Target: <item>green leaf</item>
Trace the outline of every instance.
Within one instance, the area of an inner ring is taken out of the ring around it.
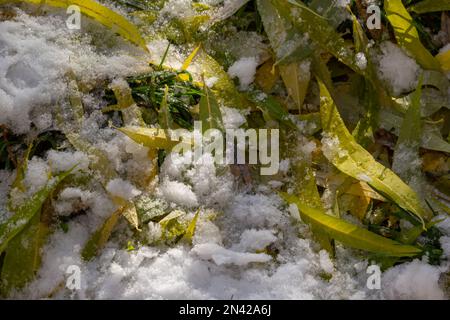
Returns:
[[[419,178],[421,171],[421,164],[419,156],[419,150],[422,133],[421,108],[421,96],[422,80],[420,80],[418,87],[413,96],[411,106],[406,114],[401,127],[399,137],[394,152],[393,163],[392,167],[394,172],[398,174],[403,180],[409,183],[413,177]]]
[[[326,158],[342,172],[358,180],[366,182],[379,193],[397,203],[400,207],[414,215],[424,223],[424,219],[430,219],[430,213],[423,208],[420,200],[416,193],[393,172],[376,161],[369,152],[356,143],[353,137],[349,132],[340,116],[336,106],[333,101],[328,90],[322,82],[320,82],[322,127],[325,135],[322,149]]]
[[[331,237],[347,246],[354,248],[376,253],[376,254],[395,257],[412,257],[420,254],[421,250],[413,246],[405,245],[383,237],[338,218],[327,214],[318,209],[307,206],[296,197],[282,192],[281,195],[288,203],[296,204],[298,208],[316,228],[320,228]]]
[[[204,95],[201,96],[199,107],[199,116],[202,123],[202,127],[203,133],[209,129],[218,129],[222,131],[224,129],[222,120],[222,116],[220,108],[213,92],[204,84]]]
[[[291,120],[290,115],[283,107],[273,96],[267,95],[260,91],[252,91],[247,94],[247,96],[251,102],[252,101],[264,114],[267,118],[275,120],[293,130],[297,130],[297,127],[293,121]]]
[[[418,32],[413,23],[413,19],[403,5],[401,0],[384,0],[384,6],[387,18],[394,29],[394,32],[399,45],[415,58],[418,63],[425,69],[434,70],[440,70],[440,64],[422,44],[420,40]]]
[[[53,178],[48,184],[38,191],[29,199],[15,210],[12,216],[5,222],[0,225],[0,253],[4,251],[8,244],[19,232],[23,230],[32,219],[40,210],[44,202],[56,188],[72,171],[72,169]]]
[[[418,14],[421,14],[433,12],[450,11],[450,0],[424,0],[408,8],[409,10]]]
[[[46,224],[41,222],[41,214],[36,214],[25,228],[15,237],[9,242],[3,264],[0,277],[1,281],[1,291],[2,295],[6,296],[10,293],[12,289],[19,289],[24,287],[27,283],[33,279],[41,263],[41,249],[50,230]]]
[[[159,125],[164,129],[172,129],[173,127],[173,120],[169,110],[168,101],[168,93],[169,89],[167,85],[166,84],[164,91],[164,95],[162,100],[161,103],[159,111]]]

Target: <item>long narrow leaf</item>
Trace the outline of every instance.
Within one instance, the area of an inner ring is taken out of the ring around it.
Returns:
[[[356,143],[354,139],[346,127],[327,89],[323,83],[320,83],[321,101],[321,110],[322,124],[325,135],[323,151],[328,160],[341,171],[350,176],[359,180],[367,183],[378,192],[392,200],[405,210],[411,213],[423,222],[426,219],[430,218],[430,213],[423,208],[420,200],[416,193],[396,175],[389,169],[385,167],[376,161],[369,152]]]
[[[295,204],[302,213],[317,227],[319,227],[331,237],[344,244],[350,247],[376,253],[376,254],[395,257],[404,257],[415,256],[421,253],[421,250],[413,246],[401,244],[373,233],[336,217],[326,214],[315,208],[310,207],[302,203],[297,197],[283,193],[280,195],[289,203]]]

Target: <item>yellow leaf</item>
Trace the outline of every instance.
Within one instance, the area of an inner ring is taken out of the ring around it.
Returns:
[[[181,70],[186,71],[191,64],[193,60],[196,56],[198,52],[201,47],[201,45],[198,45],[188,57],[184,62],[181,68]],[[178,78],[183,81],[189,81],[189,77],[187,74],[183,73],[179,75]]]
[[[167,130],[154,128],[136,127],[124,127],[122,128],[116,128],[120,131],[125,134],[133,140],[138,143],[142,144],[147,147],[159,149],[170,150],[179,144],[190,146],[191,145],[187,139],[183,139],[181,142],[176,140],[172,140],[170,135],[171,130]]]
[[[423,68],[431,70],[440,70],[440,64],[423,45],[420,41],[419,35],[417,30],[414,26],[413,19],[403,5],[401,0],[384,0],[384,6],[386,15],[394,30],[395,35],[399,45],[409,52]]]
[[[372,155],[358,144],[356,142],[346,127],[328,90],[324,84],[320,82],[322,126],[325,134],[324,145],[322,149],[326,158],[336,167],[344,173],[358,180],[366,182],[366,183],[384,196],[389,198],[405,210],[413,214],[424,224],[424,219],[430,219],[430,213],[424,209],[418,196],[413,190],[394,173],[389,169],[385,167],[375,160]]]
[[[295,204],[298,208],[316,228],[319,228],[325,232],[331,237],[347,246],[354,248],[376,253],[382,255],[396,257],[402,257],[415,256],[421,253],[421,250],[411,245],[403,245],[395,241],[388,239],[352,224],[339,218],[326,214],[318,209],[310,207],[304,204],[296,197],[285,193],[279,194],[289,203]]]

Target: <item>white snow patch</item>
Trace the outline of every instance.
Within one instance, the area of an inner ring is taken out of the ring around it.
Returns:
[[[246,90],[249,86],[254,80],[257,66],[258,66],[258,62],[256,57],[244,57],[232,64],[228,70],[228,73],[231,78],[237,77],[239,80],[241,90]]]
[[[390,85],[395,95],[400,95],[401,93],[413,90],[417,84],[417,80],[420,68],[414,59],[410,58],[401,48],[391,42],[387,41],[381,44],[381,49],[382,53],[378,58],[380,77]]]
[[[190,207],[194,207],[198,205],[198,201],[195,194],[190,186],[180,182],[175,181],[165,180],[159,188],[163,195],[166,200],[183,206]]]
[[[109,181],[106,187],[106,190],[115,196],[120,197],[127,200],[131,199],[141,194],[141,191],[139,190],[129,182],[124,180],[120,178],[116,178]]]
[[[444,299],[445,297],[444,293],[438,283],[441,272],[439,267],[429,265],[427,262],[416,260],[396,266],[388,270],[383,274],[381,284],[383,293],[387,299]]]
[[[228,264],[232,264],[240,266],[246,265],[253,262],[267,262],[271,260],[270,256],[266,254],[245,253],[229,250],[220,246],[216,244],[200,244],[195,246],[192,250],[192,252],[199,256],[202,259],[209,260],[209,259],[213,260],[215,264],[219,265]]]

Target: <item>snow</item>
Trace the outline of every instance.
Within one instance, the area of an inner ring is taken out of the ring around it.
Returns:
[[[242,233],[240,241],[233,249],[243,252],[250,251],[254,252],[264,250],[268,246],[277,240],[277,238],[274,234],[273,230],[267,230],[247,229]]]
[[[367,67],[367,59],[364,53],[361,52],[356,55],[356,64],[361,70],[365,70]]]
[[[89,165],[89,159],[87,155],[79,151],[72,152],[68,151],[62,151],[50,150],[47,154],[47,161],[49,164],[53,174],[57,174],[74,168],[74,172],[87,172]]]
[[[240,266],[246,265],[250,263],[259,262],[261,263],[270,261],[271,257],[266,254],[245,253],[232,251],[219,246],[216,244],[200,244],[195,246],[192,250],[193,253],[197,255],[204,260],[213,260],[216,265],[231,264],[235,265]]]
[[[378,59],[380,77],[390,85],[395,96],[405,92],[411,91],[417,86],[417,80],[420,70],[420,68],[416,62],[411,58],[398,46],[388,41],[382,43],[380,47],[382,52]]]
[[[33,157],[28,163],[27,170],[25,176],[24,182],[28,190],[28,194],[31,195],[38,191],[46,185],[50,177],[50,172],[51,172],[49,167],[45,161],[37,157]]]
[[[89,43],[93,40],[90,36],[72,32],[65,27],[65,16],[52,15],[42,16],[31,16],[17,9],[17,15],[14,19],[0,22],[0,99],[2,103],[0,115],[0,123],[8,124],[17,134],[26,133],[35,119],[30,118],[35,107],[54,104],[67,94],[67,86],[63,78],[70,71],[87,83],[108,78],[114,75],[120,75],[129,74],[146,68],[145,61],[140,60],[133,57],[134,53],[125,52],[125,45],[118,49],[104,53],[97,52]],[[49,127],[50,115],[48,108],[41,107],[37,115],[37,123],[40,128]],[[104,38],[109,38],[111,33],[102,28],[105,33]]]
[[[139,190],[129,182],[124,180],[120,178],[117,178],[110,180],[106,186],[106,190],[114,196],[122,198],[128,200],[133,198],[141,194],[141,191]]]
[[[429,265],[427,262],[421,261],[417,259],[411,262],[402,264],[392,268],[383,274],[382,280],[382,289],[384,294],[387,299],[433,299],[433,300],[446,298],[438,283],[441,271],[440,271],[439,267]]]
[[[198,200],[191,187],[187,185],[180,182],[167,180],[162,183],[160,189],[165,199],[172,202],[188,207],[194,207],[198,205]]]
[[[256,72],[256,69],[259,64],[256,57],[244,57],[233,63],[228,70],[228,73],[231,78],[237,77],[239,80],[241,90],[246,90],[249,86],[254,80]]]

